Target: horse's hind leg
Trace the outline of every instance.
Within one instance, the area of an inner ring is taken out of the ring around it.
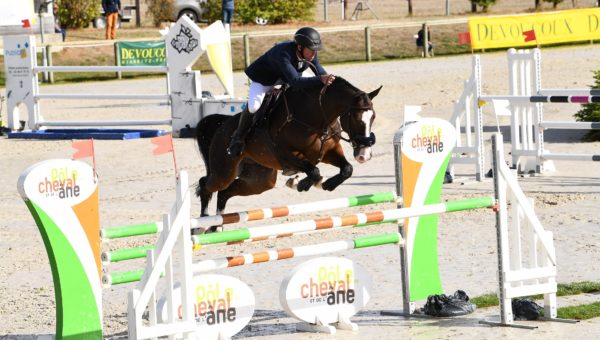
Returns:
[[[229,199],[235,196],[245,196],[256,195],[271,189],[275,186],[277,178],[277,171],[255,163],[250,164],[244,164],[243,169],[236,180],[232,182],[230,186],[218,193],[217,200],[217,212],[218,214],[222,213],[225,209],[226,204]]]
[[[208,207],[209,203],[212,198],[213,192],[208,191],[206,188],[206,183],[208,175],[200,178],[198,185],[196,189],[196,195],[200,197],[201,207],[201,216],[208,216]]]
[[[217,193],[217,214],[222,214],[229,199],[235,196],[246,196],[259,194],[265,191],[272,189],[275,185],[277,178],[277,171],[269,168],[264,167],[258,164],[254,163],[255,164],[245,165],[243,170],[235,181],[234,181],[225,189]],[[216,232],[220,226],[211,226],[206,232]]]

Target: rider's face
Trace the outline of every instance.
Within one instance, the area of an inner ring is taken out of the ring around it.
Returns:
[[[301,54],[303,59],[305,59],[309,61],[311,61],[316,57],[317,53],[317,52],[305,47],[302,47],[301,50]]]

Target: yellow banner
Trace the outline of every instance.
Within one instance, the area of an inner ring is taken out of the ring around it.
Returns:
[[[558,43],[600,39],[600,8],[591,8],[589,9],[582,9],[524,15],[476,17],[469,18],[469,29],[471,37],[471,44],[473,49],[531,46]],[[537,40],[525,42],[524,31],[534,30]]]

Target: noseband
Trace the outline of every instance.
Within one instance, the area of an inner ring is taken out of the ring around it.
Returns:
[[[376,143],[376,139],[375,135],[372,131],[369,136],[357,136],[349,138],[345,138],[340,136],[341,139],[351,144],[354,149],[359,148],[370,147]],[[340,118],[344,116],[349,114],[354,111],[362,111],[373,110],[372,105],[365,107],[350,107],[348,111],[341,115]],[[349,136],[351,135],[347,132],[346,132]]]

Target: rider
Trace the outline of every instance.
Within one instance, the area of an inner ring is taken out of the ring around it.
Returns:
[[[245,148],[245,138],[250,129],[251,124],[247,124],[249,113],[254,113],[258,111],[267,93],[271,91],[275,85],[286,84],[295,87],[310,87],[321,83],[327,85],[331,84],[336,77],[328,74],[320,64],[316,52],[321,49],[321,41],[319,33],[312,27],[303,27],[294,34],[294,41],[288,41],[277,44],[251,64],[244,72],[251,79],[247,107],[241,112],[237,129],[233,135],[227,153],[233,156],[239,156]],[[311,68],[315,76],[302,78],[302,74],[311,64],[315,66]]]

